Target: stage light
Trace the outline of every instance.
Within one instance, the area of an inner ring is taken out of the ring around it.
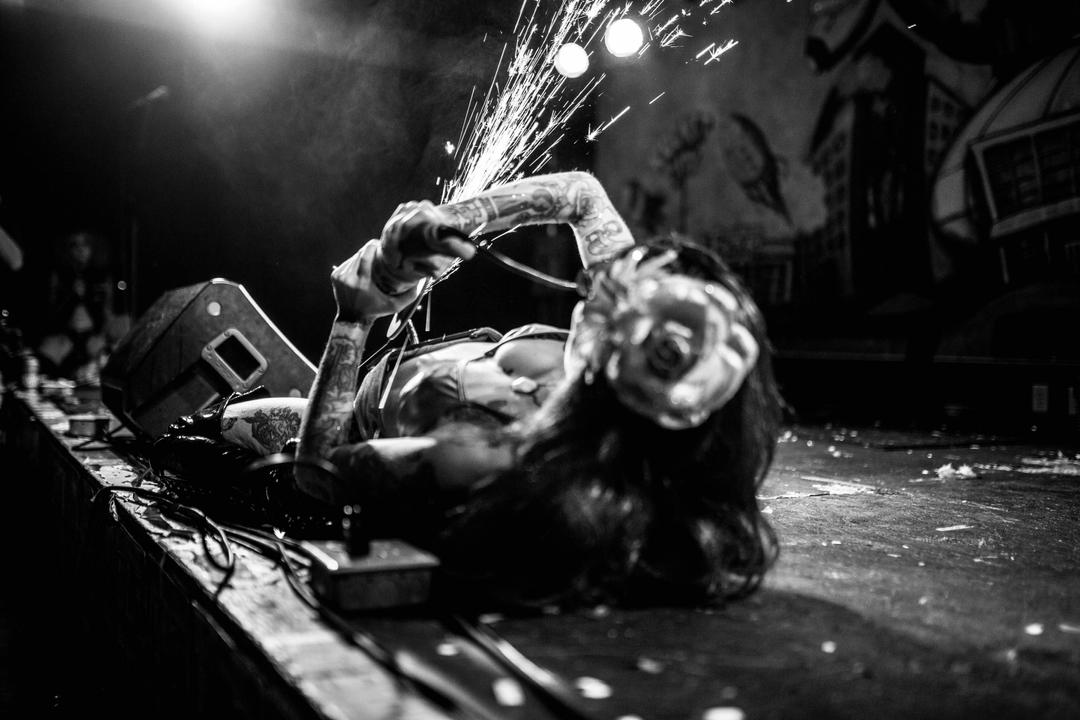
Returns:
[[[258,0],[181,0],[174,3],[179,11],[186,15],[189,21],[200,30],[205,32],[231,34],[243,29],[259,19],[260,9]]]
[[[643,33],[639,25],[633,20],[629,18],[622,18],[610,24],[605,33],[604,42],[609,52],[616,57],[627,57],[637,52],[641,47],[644,41]]]
[[[571,79],[579,77],[586,72],[589,66],[589,60],[587,52],[580,45],[573,43],[567,43],[560,47],[554,60],[555,69],[563,76]]]

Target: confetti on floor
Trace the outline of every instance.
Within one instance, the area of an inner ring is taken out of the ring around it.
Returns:
[[[492,687],[494,696],[497,702],[501,705],[507,707],[518,707],[523,705],[525,701],[524,691],[516,680],[504,677],[495,680]]]
[[[612,690],[608,684],[598,679],[590,677],[584,676],[579,678],[575,681],[575,685],[583,697],[590,699],[605,699],[611,696]]]

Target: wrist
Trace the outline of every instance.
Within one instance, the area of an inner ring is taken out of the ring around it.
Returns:
[[[335,330],[340,330],[346,333],[359,332],[367,332],[371,327],[375,319],[363,316],[352,314],[339,309],[334,319],[334,326]]]

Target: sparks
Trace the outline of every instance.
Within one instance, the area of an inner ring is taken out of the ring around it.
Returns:
[[[599,127],[587,133],[586,139],[591,142],[596,140],[598,136],[612,125],[630,110],[630,106],[625,107],[625,108]]]
[[[670,47],[680,39],[686,37],[692,37],[687,33],[685,32],[681,26],[677,25],[660,39],[660,47]]]
[[[711,9],[709,14],[713,15],[719,12],[721,8],[732,3],[734,0],[722,0],[719,4]]]
[[[590,79],[581,90],[568,99],[561,98],[566,80],[553,68],[554,53],[567,42],[582,42],[605,7],[607,0],[564,0],[549,25],[543,28],[536,21],[536,5],[529,14],[525,9],[526,0],[519,15],[519,31],[508,62],[500,60],[506,76],[500,88],[493,82],[486,96],[472,112],[466,137],[458,148],[462,159],[453,181],[444,186],[443,203],[476,194],[496,184],[508,181],[533,164],[541,148],[587,100],[603,76]]]
[[[590,23],[596,19],[602,11],[607,1],[608,0],[594,0],[582,13],[582,17],[588,22]]]
[[[555,68],[554,60],[559,48],[570,41],[587,48],[604,24],[610,0],[562,0],[549,22],[542,27],[537,19],[539,3],[534,0],[523,0],[515,25],[513,41],[504,45],[492,80],[483,98],[474,91],[470,99],[459,140],[454,148],[458,162],[454,175],[441,184],[441,202],[445,204],[476,195],[490,187],[538,172],[551,161],[553,148],[563,139],[567,122],[589,99],[604,79],[604,73],[590,78],[574,93],[566,93],[567,81]],[[451,275],[461,263],[456,262],[435,282],[428,284],[428,290]]]
[[[635,14],[653,23],[664,17],[666,0],[561,0],[541,22],[541,0],[522,0],[514,26],[513,38],[504,44],[486,93],[474,88],[468,103],[457,142],[445,141],[443,148],[457,161],[453,176],[440,179],[441,203],[451,203],[541,169],[551,161],[555,147],[564,140],[567,123],[594,95],[606,76],[581,77],[574,92],[553,64],[557,51],[567,43],[575,43],[588,50],[612,21]],[[689,35],[680,24],[692,12],[682,8],[651,29],[653,40],[638,51],[640,56],[653,44],[666,49]],[[611,119],[586,133],[586,141],[593,141],[629,111],[629,105]],[[718,47],[715,42],[698,59],[708,55],[706,64],[731,46]],[[733,0],[708,0],[697,7],[719,2],[711,11]],[[437,282],[443,280],[457,268],[457,262]],[[654,103],[666,93],[662,92],[648,103]]]
[[[659,12],[663,4],[664,0],[650,0],[641,8],[640,15],[643,16],[650,17]]]
[[[666,91],[663,91],[660,93],[651,100],[649,102],[650,105],[654,103],[658,100],[665,94],[666,94]]]
[[[654,28],[654,32],[657,34],[662,34],[681,17],[677,13],[673,15],[669,19],[658,27]]]
[[[738,40],[731,39],[726,43],[719,47],[709,53],[709,59],[704,62],[705,66],[718,59],[723,54],[738,44]]]

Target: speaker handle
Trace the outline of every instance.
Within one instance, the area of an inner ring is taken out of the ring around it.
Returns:
[[[265,373],[269,365],[266,359],[238,328],[228,328],[213,339],[202,348],[201,356],[233,390],[245,390],[250,388],[256,380]],[[230,344],[234,341],[250,356],[245,359],[255,368],[243,376],[234,366],[237,359],[235,347]],[[227,349],[232,358],[222,355],[221,350],[226,343],[230,343]],[[234,364],[230,364],[230,359],[234,360]]]

